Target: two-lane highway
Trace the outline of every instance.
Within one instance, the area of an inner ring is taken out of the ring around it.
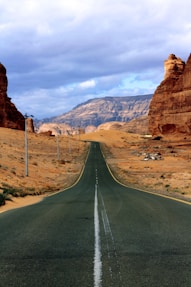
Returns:
[[[127,287],[159,286],[184,287],[191,286],[191,226],[190,222],[191,216],[191,206],[186,204],[122,186],[115,181],[108,170],[98,143],[92,143],[84,171],[78,183],[73,187],[48,198],[37,204],[3,213],[0,214],[0,287],[18,286],[36,287],[49,286],[84,287],[88,286],[95,287],[116,287],[120,286]]]

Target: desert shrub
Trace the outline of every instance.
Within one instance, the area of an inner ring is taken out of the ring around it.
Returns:
[[[1,165],[1,169],[6,171],[7,169],[8,171],[8,167],[6,166]]]
[[[65,164],[67,162],[65,160],[61,159],[58,161],[60,164]]]
[[[25,161],[23,157],[20,157],[19,161],[22,163]]]
[[[2,184],[4,185],[0,188],[3,190],[3,194],[6,198],[7,195],[11,195],[15,197],[23,197],[27,195],[27,193],[23,190],[19,188],[12,187],[7,184]]]
[[[1,193],[0,194],[0,206],[5,205],[5,195]]]
[[[16,171],[15,168],[12,168],[11,171],[11,173],[16,175]]]
[[[181,192],[180,191],[179,188],[175,188],[173,191],[177,193]],[[183,192],[182,193],[183,195]]]
[[[27,187],[26,190],[26,194],[29,195],[36,195],[36,189],[33,187]]]

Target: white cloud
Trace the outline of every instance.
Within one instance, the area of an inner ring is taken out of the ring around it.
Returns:
[[[85,81],[79,84],[79,87],[85,89],[92,88],[96,86],[96,84],[95,80],[92,79],[92,80]]]

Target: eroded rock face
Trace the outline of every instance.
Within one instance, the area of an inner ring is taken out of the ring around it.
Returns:
[[[164,61],[164,68],[165,72],[164,79],[168,78],[169,76],[171,77],[175,77],[175,78],[182,74],[183,71],[185,66],[185,62],[181,60],[182,59],[177,57],[173,54],[170,54],[167,60]]]
[[[0,92],[5,92],[5,93],[7,92],[8,80],[7,82],[6,70],[4,66],[0,63]]]
[[[11,101],[11,100],[7,95],[7,90],[8,82],[6,74],[6,70],[4,66],[0,63],[0,127],[11,128],[15,129],[24,130],[25,126],[25,120],[23,115],[19,112],[15,106]]]
[[[161,83],[157,88],[154,94],[150,104],[149,111],[149,132],[153,135],[178,134],[191,135],[191,53],[190,55],[186,63],[186,64],[179,58],[172,54],[164,63],[165,67],[165,75],[164,79]]]
[[[26,119],[27,129],[28,132],[34,133],[35,132],[33,119],[29,117],[29,118]]]

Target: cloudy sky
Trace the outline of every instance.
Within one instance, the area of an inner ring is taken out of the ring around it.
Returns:
[[[42,0],[0,0],[0,34],[1,38],[0,53],[0,62],[6,67],[9,84],[8,89],[8,94],[12,101],[22,113],[32,114],[39,119],[59,115],[70,110],[78,104],[92,98],[108,96],[127,96],[147,94],[153,93],[157,86],[163,80],[164,72],[163,63],[171,52],[186,61],[191,51],[191,0],[185,0],[85,0],[56,0],[52,1]]]

